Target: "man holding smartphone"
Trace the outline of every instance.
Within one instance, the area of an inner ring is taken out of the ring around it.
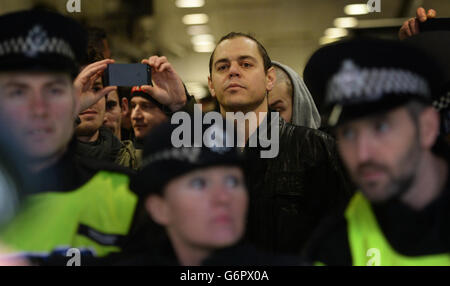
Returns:
[[[175,112],[185,107],[189,99],[191,99],[180,78],[169,62],[166,57],[153,56],[140,62],[144,65],[132,64],[113,64],[112,61],[107,68],[103,77],[105,86],[115,85],[126,86],[139,86],[145,92],[151,96],[158,103],[167,108],[167,113]],[[142,69],[146,65],[150,66],[145,68],[147,70]]]
[[[101,98],[94,104],[80,113],[79,116],[80,121],[75,130],[75,134],[77,139],[76,144],[76,154],[81,157],[93,158],[104,161],[118,164],[125,167],[134,169],[138,168],[135,151],[131,144],[127,142],[122,142],[110,129],[103,125],[107,115],[108,99],[109,96],[117,95],[116,90],[112,90],[106,97]],[[104,59],[99,50],[94,48],[88,48],[88,53],[87,64],[91,64]],[[102,78],[98,77],[93,84],[92,91],[97,92],[103,89]],[[120,107],[116,106],[119,108],[119,117],[120,115]],[[110,113],[107,117],[110,118]]]

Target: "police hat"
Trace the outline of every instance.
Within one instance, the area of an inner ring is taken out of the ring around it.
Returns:
[[[233,147],[226,147],[226,137],[230,135],[223,128],[216,125],[210,125],[194,126],[194,121],[192,116],[191,121],[186,127],[190,133],[190,146],[182,147],[175,147],[172,141],[172,134],[177,134],[176,129],[181,128],[184,123],[180,124],[173,124],[169,122],[163,123],[152,130],[146,137],[144,145],[143,156],[141,168],[136,175],[132,176],[130,183],[130,188],[141,198],[152,193],[156,193],[161,194],[165,185],[173,179],[195,170],[215,166],[234,166],[243,167],[244,159],[244,153]],[[222,144],[215,144],[212,142],[204,142],[203,133],[207,139],[206,134],[214,134],[215,138],[214,142],[222,142]],[[198,128],[202,131],[201,136],[196,136],[194,128]]]
[[[4,71],[29,70],[57,71],[68,72],[74,77],[79,73],[79,63],[83,60],[87,47],[87,36],[86,32],[82,26],[72,19],[56,13],[42,10],[28,10],[7,14],[0,16],[0,56],[0,70]]]
[[[433,99],[433,106],[439,110],[447,109],[450,105],[450,52],[449,54],[450,46],[450,27],[446,26],[441,28],[447,30],[423,31],[411,37],[406,38],[404,41],[423,50],[434,57],[442,66],[444,70],[444,80],[442,88],[445,92],[439,97]]]
[[[385,111],[399,106],[413,99],[427,103],[431,103],[432,99],[439,97],[442,92],[443,73],[440,65],[431,57],[423,51],[403,42],[391,40],[369,39],[358,38],[334,43],[321,48],[312,55],[305,68],[304,79],[307,86],[313,95],[321,98],[321,109],[328,117],[328,124],[332,126],[350,119],[367,115],[381,110]]]

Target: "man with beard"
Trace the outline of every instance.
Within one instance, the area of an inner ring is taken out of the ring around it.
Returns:
[[[398,41],[368,40],[355,39],[324,47],[317,51],[308,62],[304,72],[310,91],[324,96],[326,108],[330,115],[328,124],[332,127],[337,139],[339,152],[348,171],[359,189],[354,195],[342,217],[324,222],[313,237],[305,252],[307,259],[318,264],[337,265],[450,265],[449,225],[450,189],[448,178],[448,147],[438,138],[439,128],[439,114],[431,105],[432,98],[440,95],[439,83],[442,79],[442,70],[431,58],[412,47]]]

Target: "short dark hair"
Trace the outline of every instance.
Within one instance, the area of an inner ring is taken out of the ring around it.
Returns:
[[[122,107],[122,100],[123,98],[127,98],[128,102],[128,105],[130,105],[130,100],[129,96],[131,93],[131,87],[119,86],[118,85],[117,92],[119,100],[120,107]]]
[[[81,66],[83,66],[105,59],[103,55],[104,46],[102,40],[102,39],[106,38],[106,33],[103,29],[94,27],[88,27],[86,28],[88,39],[86,50],[84,57],[80,62]]]
[[[221,38],[216,45],[216,46],[210,57],[209,64],[209,72],[211,76],[212,69],[213,59],[215,52],[216,49],[219,44],[225,40],[230,39],[232,39],[240,37],[244,37],[252,40],[257,44],[258,50],[263,59],[264,67],[266,73],[271,66],[272,68],[272,62],[266,50],[262,44],[252,36],[248,34],[240,32],[231,32]]]
[[[103,41],[107,39],[107,35],[105,30],[101,28],[97,27],[92,27],[92,26],[87,28],[88,40],[88,45],[96,48],[103,52],[105,48]]]
[[[85,66],[92,63],[103,60],[105,59],[102,53],[102,51],[92,46],[88,46],[85,57],[81,63],[81,66]]]

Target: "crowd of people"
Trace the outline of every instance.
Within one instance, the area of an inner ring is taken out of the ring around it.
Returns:
[[[105,85],[102,76],[108,65],[115,63],[104,32],[97,28],[86,28],[71,18],[41,9],[21,11],[0,16],[0,25],[14,28],[0,30],[0,121],[2,125],[0,184],[0,265],[67,265],[67,251],[77,249],[82,253],[80,265],[248,265],[450,265],[450,203],[448,133],[442,126],[449,110],[448,67],[421,45],[419,23],[436,16],[436,11],[419,8],[416,17],[406,21],[399,31],[399,40],[356,38],[345,40],[319,48],[308,61],[302,78],[289,66],[272,60],[263,45],[254,36],[233,31],[221,37],[210,57],[208,85],[211,96],[217,101],[219,117],[228,118],[228,114],[255,115],[257,125],[245,124],[242,130],[230,130],[236,123],[196,125],[198,113],[202,123],[213,117],[211,112],[199,113],[194,97],[189,94],[182,80],[165,56],[151,56],[140,62],[151,67],[152,83],[130,88]],[[262,140],[251,143],[254,136],[261,138],[269,134],[279,147],[275,157],[267,158],[260,154],[269,147]],[[185,125],[192,131],[183,141],[185,145],[177,147],[172,138]],[[183,112],[193,119],[187,124],[173,119]],[[235,140],[241,131],[246,145],[240,147]]]

